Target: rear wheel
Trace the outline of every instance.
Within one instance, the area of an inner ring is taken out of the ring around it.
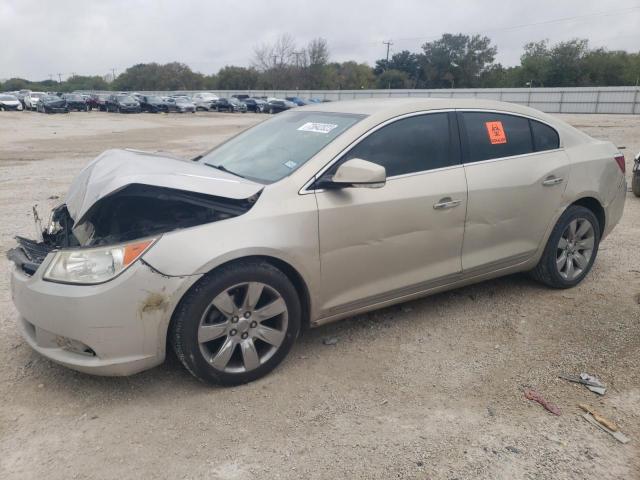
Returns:
[[[581,206],[573,205],[568,208],[559,219],[550,236],[542,256],[538,264],[531,274],[535,279],[553,288],[570,288],[581,282],[589,272],[593,265],[598,251],[601,228],[597,219],[591,210]]]
[[[256,380],[273,370],[286,356],[299,334],[301,322],[301,306],[295,288],[282,272],[266,262],[244,262],[223,267],[201,281],[183,299],[174,314],[170,335],[170,339],[177,356],[188,370],[202,381],[225,385],[236,385]]]

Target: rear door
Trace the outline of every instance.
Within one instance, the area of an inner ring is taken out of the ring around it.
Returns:
[[[524,261],[536,252],[555,213],[561,206],[570,170],[565,152],[561,148],[558,134],[551,126],[526,117],[497,112],[466,111],[458,113],[463,153],[463,158],[468,187],[468,202],[462,256],[462,266],[465,273],[499,268]]]

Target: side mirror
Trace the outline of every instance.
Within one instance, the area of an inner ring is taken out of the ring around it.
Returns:
[[[343,188],[348,187],[363,188],[380,188],[384,186],[386,182],[386,169],[382,166],[366,160],[355,158],[346,161],[340,165],[333,176],[323,176],[318,183],[321,188]]]

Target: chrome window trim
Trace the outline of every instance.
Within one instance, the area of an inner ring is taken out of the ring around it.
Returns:
[[[563,139],[557,129],[551,124],[544,120],[528,115],[520,113],[493,109],[471,108],[448,108],[450,109],[424,110],[404,114],[388,119],[372,128],[357,138],[341,151],[302,186],[297,194],[303,195],[313,193],[320,193],[327,190],[321,189],[308,189],[312,184],[347,153],[370,135],[382,128],[390,124],[403,119],[412,117],[437,113],[444,113],[453,112],[460,113],[469,112],[492,113],[516,116],[539,122],[553,129],[559,137],[559,148],[555,149],[541,151],[488,159],[474,162],[470,162],[433,169],[428,169],[422,171],[387,177],[386,181],[423,174],[427,172],[436,172],[450,169],[456,167],[476,165],[533,155],[555,152],[564,151]]]
[[[317,193],[324,192],[324,189],[309,189],[310,186],[323,174],[343,157],[347,153],[370,135],[390,124],[403,119],[412,117],[438,113],[456,112],[456,109],[450,108],[448,109],[428,110],[424,110],[402,114],[388,119],[372,128],[354,140],[346,147],[342,150],[312,177],[305,183],[298,193],[301,195],[312,193]],[[426,172],[447,169],[453,167],[458,167],[462,165],[460,164],[435,169],[431,169],[399,175],[387,177],[386,181],[402,177],[417,175]]]
[[[564,151],[564,147],[562,137],[555,126],[545,121],[528,115],[517,113],[507,112],[499,110],[472,108],[464,108],[462,109],[457,109],[456,112],[461,113],[469,112],[478,113],[494,113],[515,116],[538,122],[547,126],[553,129],[557,135],[559,140],[559,147],[555,149],[537,151],[515,155],[494,158],[471,162],[462,162],[465,166],[469,165],[481,164],[489,162],[498,161],[514,158],[552,152]],[[460,139],[462,145],[462,138],[461,140]]]

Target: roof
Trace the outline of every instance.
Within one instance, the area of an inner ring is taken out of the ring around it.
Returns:
[[[339,113],[348,113],[366,115],[367,119],[358,123],[358,128],[368,129],[391,118],[415,112],[434,110],[459,109],[471,109],[492,110],[523,115],[540,120],[553,126],[561,132],[561,143],[566,146],[586,141],[590,139],[587,135],[558,118],[529,107],[517,104],[492,100],[487,100],[472,98],[427,98],[406,97],[402,98],[375,98],[329,102],[296,108],[298,110]]]
[[[394,116],[419,111],[450,109],[474,109],[497,110],[522,114],[543,119],[548,121],[550,117],[546,114],[532,108],[516,104],[491,100],[486,100],[471,98],[426,98],[407,97],[403,98],[377,98],[354,100],[347,100],[309,105],[301,108],[310,111],[317,111],[339,113],[348,113],[368,115],[383,115]]]

